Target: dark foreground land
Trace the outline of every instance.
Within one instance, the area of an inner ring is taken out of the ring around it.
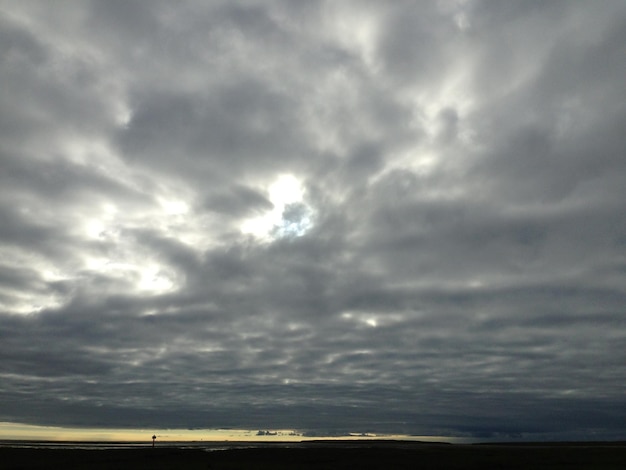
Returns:
[[[296,447],[275,447],[236,449],[208,452],[198,449],[158,448],[111,449],[107,450],[55,449],[0,448],[0,469],[135,469],[185,469],[222,470],[255,469],[259,470],[306,469],[448,469],[616,469],[626,470],[626,445],[607,444],[513,445],[447,445],[408,443],[365,443],[345,445],[325,443]]]

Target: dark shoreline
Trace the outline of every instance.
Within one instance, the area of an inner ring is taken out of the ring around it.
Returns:
[[[626,466],[626,442],[531,443],[463,444],[429,443],[402,441],[311,441],[304,443],[291,443],[245,448],[235,448],[208,452],[200,448],[162,447],[134,447],[123,449],[22,448],[6,446],[0,447],[0,469],[25,470],[50,468],[67,469],[172,469],[236,470],[241,469],[349,469],[491,469],[496,468],[519,469],[608,469],[623,470]]]

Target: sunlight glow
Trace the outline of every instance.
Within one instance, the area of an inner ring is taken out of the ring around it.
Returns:
[[[315,440],[322,438],[336,440],[367,439],[395,439],[429,441],[458,441],[458,439],[440,436],[414,436],[385,434],[361,433],[350,433],[340,436],[308,436],[296,430],[286,429],[264,430],[230,429],[161,429],[85,428],[32,425],[7,422],[0,422],[0,440],[66,441],[91,442],[134,442],[151,444],[151,435],[157,435],[157,442],[182,442],[197,441],[218,442],[222,441],[261,442],[273,441],[278,442]]]
[[[262,239],[268,239],[301,236],[312,227],[312,211],[309,206],[304,203],[304,189],[300,181],[291,174],[282,174],[268,188],[269,198],[273,205],[272,209],[261,216],[246,220],[241,227],[243,233],[250,234]]]
[[[123,262],[103,257],[87,257],[84,261],[87,270],[99,273],[105,274],[109,277],[125,281],[129,285],[147,294],[161,294],[174,289],[176,285],[170,274],[166,272],[164,268],[155,263],[143,262],[138,258],[127,262]]]
[[[364,320],[365,323],[370,326],[376,328],[378,324],[376,319],[374,318],[368,318]]]
[[[181,200],[169,199],[159,198],[159,202],[163,210],[169,215],[183,215],[189,213],[189,208],[188,204]]]
[[[140,272],[141,275],[140,280],[137,286],[140,290],[156,293],[160,293],[168,291],[174,287],[174,283],[166,273],[157,265],[153,265],[141,269]]]
[[[391,313],[389,312],[380,313],[370,312],[349,311],[341,313],[340,317],[344,320],[351,322],[373,328],[388,326],[394,324],[401,323],[406,320],[406,312]],[[416,315],[414,312],[412,315]]]

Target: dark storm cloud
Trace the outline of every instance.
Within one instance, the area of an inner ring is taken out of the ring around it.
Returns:
[[[50,6],[42,2],[2,4],[0,81],[0,340],[0,421],[81,426],[294,428],[315,436],[371,432],[510,438],[624,438],[624,407],[626,227],[623,221],[626,107],[623,98],[626,11],[620,1],[591,5],[575,2],[359,2],[181,3],[99,2]]]

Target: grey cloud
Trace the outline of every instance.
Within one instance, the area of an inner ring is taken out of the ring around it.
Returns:
[[[45,3],[3,6],[1,59],[0,170],[0,421],[57,425],[192,428],[296,429],[308,435],[342,435],[359,432],[447,435],[499,439],[621,439],[624,435],[623,367],[626,336],[623,320],[626,228],[622,221],[624,161],[623,42],[625,10],[619,2],[591,6],[569,2],[498,4],[471,2],[328,3],[276,2],[256,5],[184,2],[174,9],[169,3],[101,2],[50,10]],[[272,185],[280,175],[292,175],[302,187],[279,202]],[[242,223],[266,216],[264,233],[245,233]]]
[[[236,215],[254,213],[272,209],[273,205],[266,195],[254,189],[243,186],[238,186],[226,189],[223,193],[211,195],[205,203],[205,207],[210,210],[225,214],[232,214]]]
[[[226,85],[223,90],[216,90],[213,96],[200,102],[192,96],[158,98],[150,95],[150,102],[137,105],[130,123],[120,136],[122,154],[130,161],[139,158],[143,163],[167,172],[182,172],[185,178],[201,178],[198,182],[204,181],[210,185],[232,172],[245,175],[252,171],[263,174],[277,170],[295,157],[294,136],[292,131],[294,119],[285,98],[266,89],[262,83],[246,80],[241,83]]]
[[[24,205],[28,205],[40,198],[50,203],[66,204],[70,206],[74,204],[91,204],[109,200],[113,202],[122,201],[127,205],[135,204],[139,205],[149,203],[151,197],[126,185],[117,179],[118,175],[108,174],[98,167],[97,161],[94,165],[83,165],[71,162],[59,161],[44,161],[36,162],[30,161],[26,155],[7,154],[1,158],[5,170],[0,177],[6,197],[18,196],[18,200],[24,201]],[[34,192],[39,198],[32,198]]]
[[[402,84],[426,82],[440,79],[455,61],[457,52],[463,41],[462,34],[454,24],[453,17],[444,13],[438,5],[423,2],[419,5],[397,4],[383,13],[381,37],[377,49],[378,56],[388,77],[395,81],[400,80]]]

